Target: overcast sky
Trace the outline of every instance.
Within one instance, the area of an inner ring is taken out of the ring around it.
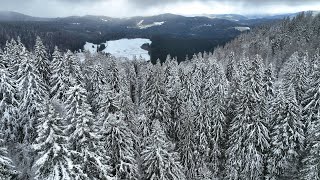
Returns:
[[[152,15],[164,13],[172,13],[185,15],[204,14],[225,14],[229,13],[240,14],[276,14],[312,10],[320,10],[320,0],[0,0],[0,10],[7,11],[15,11],[34,16],[47,17],[61,17],[75,15],[100,15],[116,17],[127,17],[141,15]]]

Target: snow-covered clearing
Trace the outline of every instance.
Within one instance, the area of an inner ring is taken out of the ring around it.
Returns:
[[[103,52],[108,53],[118,58],[124,57],[130,59],[131,61],[135,55],[138,59],[141,55],[141,57],[147,60],[150,60],[150,55],[149,55],[147,50],[142,49],[141,46],[146,43],[151,44],[151,40],[149,39],[137,38],[135,39],[124,39],[108,41],[104,43],[106,47],[103,51]],[[99,45],[98,45],[91,43],[87,42],[84,46],[84,50],[88,51],[91,53],[96,53]]]
[[[160,26],[164,24],[166,22],[154,22],[151,24],[143,24],[144,20],[141,20],[138,24],[137,22],[137,27],[140,29],[145,29],[156,26]]]
[[[88,51],[93,54],[94,53],[98,52],[97,51],[98,45],[92,43],[86,42],[86,44],[84,46],[84,50]]]
[[[250,27],[235,27],[236,30],[241,31],[241,32],[250,30]]]

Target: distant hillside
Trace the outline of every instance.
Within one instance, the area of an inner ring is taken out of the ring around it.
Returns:
[[[46,21],[50,20],[50,18],[46,18],[34,17],[19,13],[10,11],[0,11],[0,21]]]
[[[195,53],[206,51],[212,51],[215,47],[223,45],[236,37],[240,34],[258,26],[273,23],[283,18],[282,16],[278,16],[271,18],[250,18],[240,15],[235,14],[215,15],[208,15],[189,17],[172,14],[164,14],[153,16],[140,16],[128,18],[115,18],[104,16],[94,16],[90,15],[84,16],[74,16],[58,18],[44,18],[34,17],[14,12],[6,12],[2,11],[0,14],[0,47],[4,46],[7,40],[20,36],[23,43],[29,48],[33,48],[34,41],[37,35],[41,37],[51,53],[55,45],[58,45],[60,49],[67,50],[65,49],[77,50],[82,49],[86,42],[91,42],[97,44],[102,43],[108,40],[115,40],[123,38],[146,38],[152,41],[150,52],[153,61],[159,59],[165,59],[166,55],[170,54],[173,56],[177,56],[179,61],[183,61],[187,55],[191,56]]]

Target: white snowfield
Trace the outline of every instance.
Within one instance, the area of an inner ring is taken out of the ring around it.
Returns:
[[[151,44],[151,40],[149,39],[137,38],[135,39],[124,39],[108,41],[105,43],[106,49],[103,50],[103,52],[108,53],[118,58],[125,57],[123,58],[127,58],[132,61],[135,55],[138,59],[140,56],[146,60],[150,60],[150,55],[149,55],[147,50],[142,49],[141,46],[146,43]],[[87,42],[84,46],[84,50],[88,51],[93,54],[97,52],[98,45],[91,43]]]
[[[146,25],[143,24],[144,20],[141,20],[138,24],[137,22],[137,27],[140,29],[145,29],[156,26],[160,26],[164,24],[166,22],[154,22],[151,24],[144,24]]]
[[[86,42],[86,44],[84,46],[84,50],[88,51],[92,54],[96,53],[97,51],[98,45],[92,43]]]
[[[235,27],[235,29],[242,32],[245,31],[250,30],[250,27]]]

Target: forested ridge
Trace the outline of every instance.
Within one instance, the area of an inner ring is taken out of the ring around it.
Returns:
[[[315,180],[320,178],[320,90],[320,16],[303,13],[292,19],[286,19],[279,23],[258,28],[209,53],[204,52],[178,63],[176,58],[167,57],[166,62],[153,64],[140,58],[130,61],[122,61],[113,57],[101,54],[93,55],[84,52],[84,59],[81,54],[56,49],[52,54],[48,53],[40,38],[38,38],[32,51],[27,50],[19,39],[8,41],[0,55],[0,179],[73,180],[81,179],[168,180],[198,180],[287,179]]]

